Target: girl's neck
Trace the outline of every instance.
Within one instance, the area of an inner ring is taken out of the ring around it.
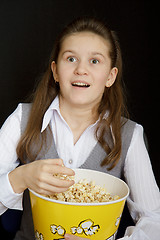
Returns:
[[[95,107],[87,106],[76,106],[72,105],[72,106],[65,101],[60,97],[59,98],[59,105],[61,114],[71,129],[74,136],[74,142],[75,144],[81,135],[85,130],[88,127],[92,124],[96,122],[98,118],[97,108],[94,106]]]

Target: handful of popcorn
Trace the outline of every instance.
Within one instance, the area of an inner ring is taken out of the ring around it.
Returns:
[[[56,193],[52,195],[46,196],[52,199],[66,202],[81,203],[96,203],[113,201],[119,199],[120,197],[116,195],[115,196],[111,196],[111,194],[106,191],[106,189],[98,185],[96,185],[94,181],[89,181],[86,179],[82,179],[70,187],[66,192],[60,193]],[[75,177],[69,177],[64,175],[56,174],[53,176],[57,177],[61,179],[70,180],[74,178]]]

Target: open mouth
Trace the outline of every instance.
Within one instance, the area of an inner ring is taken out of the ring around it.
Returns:
[[[79,82],[75,82],[71,84],[73,85],[71,86],[78,87],[86,88],[90,87],[90,85],[85,83]]]

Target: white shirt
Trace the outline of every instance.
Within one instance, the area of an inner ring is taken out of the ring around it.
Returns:
[[[126,181],[131,191],[130,195],[127,200],[131,215],[136,223],[136,226],[127,228],[123,240],[158,240],[160,233],[160,193],[154,177],[149,157],[143,139],[143,129],[141,125],[137,124],[136,125],[128,152],[125,161],[124,169]],[[46,112],[43,119],[41,132],[42,133],[51,121],[53,135],[59,157],[63,159],[65,166],[72,168],[77,168],[84,163],[93,148],[97,142],[96,138],[94,137],[94,133],[97,123],[90,126],[85,130],[75,145],[73,141],[73,135],[71,130],[61,115],[59,108],[58,96],[52,103]],[[16,147],[20,137],[20,127],[22,112],[22,104],[19,104],[16,110],[11,114],[2,127],[0,133],[0,215],[9,208],[22,210],[22,199],[23,193],[19,194],[14,193],[8,178],[8,173],[17,167],[19,163],[17,160]],[[89,140],[85,146],[86,138],[90,139]],[[57,129],[63,129],[60,131]]]

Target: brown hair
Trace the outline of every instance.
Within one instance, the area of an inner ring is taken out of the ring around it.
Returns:
[[[48,69],[44,74],[34,94],[32,106],[28,122],[26,129],[21,138],[18,144],[17,149],[17,155],[21,161],[25,162],[25,158],[29,159],[29,161],[34,161],[40,152],[44,144],[46,144],[46,137],[47,129],[42,134],[41,131],[43,117],[47,109],[56,96],[58,95],[60,90],[58,85],[55,83],[51,69],[51,62],[53,61],[57,62],[58,56],[64,39],[69,35],[85,31],[89,31],[93,33],[97,34],[103,37],[110,45],[110,49],[111,67],[118,67],[118,72],[117,77],[115,83],[109,88],[106,87],[101,101],[99,106],[98,111],[100,118],[96,133],[97,138],[99,142],[107,154],[105,159],[103,160],[102,165],[106,164],[111,169],[117,164],[121,154],[121,129],[123,122],[121,116],[124,116],[127,111],[124,102],[121,80],[122,74],[122,62],[121,53],[118,41],[115,32],[111,31],[104,23],[96,19],[90,18],[79,18],[68,25],[57,39],[54,46],[49,62]],[[113,143],[111,147],[107,142],[105,135],[109,130],[112,137]],[[103,118],[107,110],[109,114],[107,118]],[[36,146],[36,150],[33,151],[33,145]],[[112,125],[112,132],[111,134],[110,127]],[[52,137],[50,133],[50,141]]]

